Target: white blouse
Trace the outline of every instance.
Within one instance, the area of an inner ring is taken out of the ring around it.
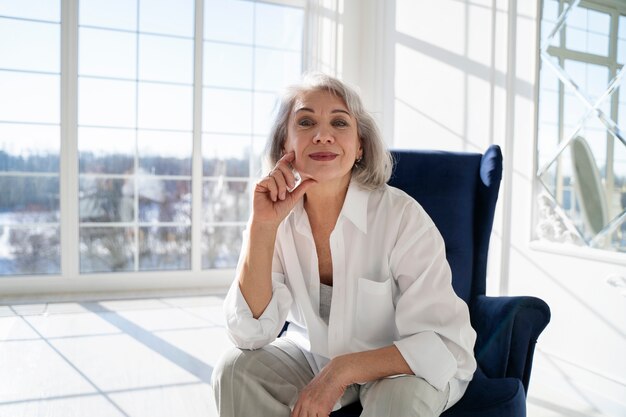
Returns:
[[[320,316],[320,283],[315,245],[307,215],[301,200],[281,224],[277,234],[273,263],[273,297],[259,319],[254,318],[240,291],[237,280],[232,284],[224,303],[228,332],[235,345],[244,349],[259,349],[275,340],[285,321],[291,321],[285,336],[300,346],[316,375],[334,356],[373,349],[395,344],[416,376],[423,378],[440,391],[450,384],[449,408],[461,398],[476,368],[473,352],[476,334],[470,324],[468,307],[455,293],[451,284],[451,272],[445,256],[444,241],[431,219],[417,202],[401,190],[388,186],[376,191],[365,190],[353,181],[349,187],[343,207],[330,238],[333,273],[333,293],[328,326]],[[249,239],[244,232],[244,249]]]

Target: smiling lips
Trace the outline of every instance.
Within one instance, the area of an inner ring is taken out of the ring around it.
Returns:
[[[309,154],[309,159],[310,158],[316,161],[331,161],[335,159],[338,155],[338,154],[331,152],[314,152],[316,153]]]

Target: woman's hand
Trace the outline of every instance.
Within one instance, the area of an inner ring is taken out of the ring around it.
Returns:
[[[346,368],[339,364],[341,358],[335,358],[326,366],[322,370],[300,393],[297,401],[292,412],[291,417],[325,417],[330,415],[335,404],[343,395],[346,389],[351,384],[343,376],[342,368]]]
[[[295,186],[296,180],[291,168],[291,164],[295,159],[295,152],[289,152],[283,156],[269,174],[258,182],[255,187],[253,201],[253,212],[252,221],[277,226],[289,213],[295,205],[304,195],[307,189],[317,182],[311,178],[303,179],[302,183],[292,192],[287,191]]]

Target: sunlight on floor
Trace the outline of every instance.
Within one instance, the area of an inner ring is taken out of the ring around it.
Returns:
[[[231,344],[225,333],[221,296],[196,297],[164,298],[132,300],[0,306],[0,397],[0,417],[169,417],[173,416],[196,417],[217,417],[210,382],[211,371],[219,357]],[[598,417],[602,415],[581,405],[555,395],[536,381],[531,381],[531,394],[528,400],[528,417]]]

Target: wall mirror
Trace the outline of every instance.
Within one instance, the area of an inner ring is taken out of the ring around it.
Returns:
[[[535,233],[537,239],[585,246],[626,253],[626,93],[620,87],[626,77],[623,67],[626,62],[626,0],[543,0],[541,4],[541,28],[539,81],[537,119],[537,175],[540,185],[536,202],[538,206]]]

